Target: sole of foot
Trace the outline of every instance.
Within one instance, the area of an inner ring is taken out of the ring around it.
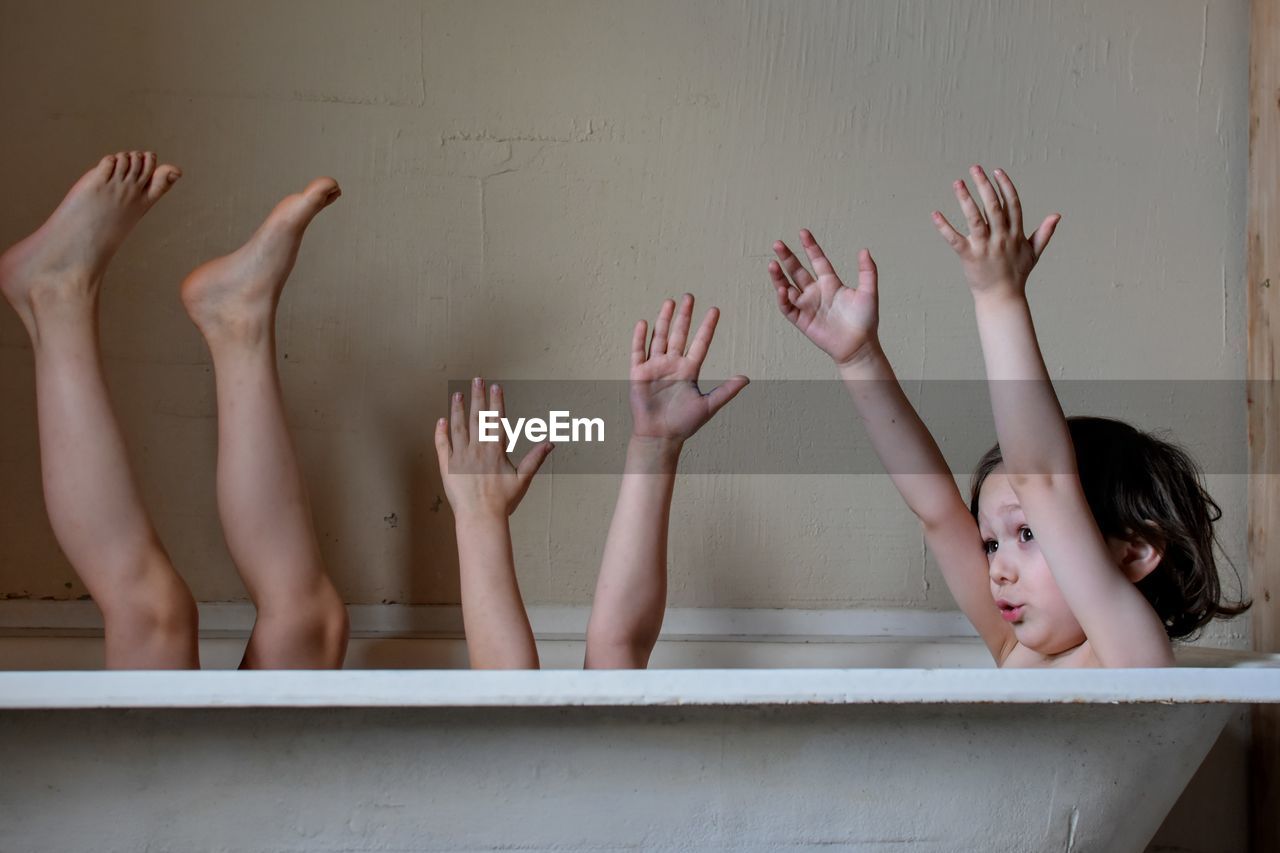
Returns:
[[[341,195],[339,185],[331,178],[316,178],[305,189],[280,201],[246,243],[234,252],[202,264],[184,280],[181,289],[182,300],[191,319],[208,340],[243,334],[257,335],[272,327],[276,304],[296,261],[305,231],[317,214]]]
[[[31,331],[40,306],[93,298],[108,264],[139,220],[181,178],[181,171],[171,164],[159,164],[154,152],[131,151],[108,155],[78,180],[42,226],[0,256],[0,290]]]

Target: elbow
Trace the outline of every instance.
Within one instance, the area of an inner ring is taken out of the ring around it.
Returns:
[[[915,513],[921,525],[926,540],[961,535],[965,531],[976,531],[973,517],[968,508],[960,499],[957,492],[956,499],[943,505],[918,509]]]
[[[1079,492],[1081,486],[1078,472],[1073,462],[1069,468],[1047,464],[1038,467],[1022,466],[1016,469],[1006,471],[1009,485],[1022,504],[1033,502],[1040,496]]]

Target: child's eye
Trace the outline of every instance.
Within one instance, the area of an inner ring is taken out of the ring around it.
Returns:
[[[988,555],[994,554],[998,548],[998,541],[991,539],[983,541],[984,552]]]
[[[1034,538],[1033,534],[1029,527],[1025,526],[1021,526],[1018,532],[1019,542],[1024,543],[1032,541]]]

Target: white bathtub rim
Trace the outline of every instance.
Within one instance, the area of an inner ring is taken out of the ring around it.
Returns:
[[[906,640],[981,643],[975,630],[960,611],[870,607],[821,610],[765,608],[672,608],[665,610],[662,637],[665,642],[743,642],[855,643]],[[462,639],[464,632],[459,605],[412,605],[394,604],[348,604],[351,637],[374,639]],[[0,636],[102,637],[102,618],[93,601],[0,599]],[[591,607],[576,605],[532,605],[526,608],[537,640],[558,641],[581,639],[585,633]],[[200,637],[207,639],[249,638],[257,613],[247,602],[203,602],[199,604]],[[1196,648],[1228,647],[1236,650],[1247,645],[1246,623],[1237,619],[1213,622],[1206,630],[1206,643]],[[1189,648],[1180,642],[1175,648]]]
[[[843,669],[702,670],[486,672],[447,670],[287,671],[269,672],[0,672],[0,710],[144,708],[496,708],[727,706],[1062,704],[1280,704],[1280,666],[1245,666],[1232,668],[1128,670]]]

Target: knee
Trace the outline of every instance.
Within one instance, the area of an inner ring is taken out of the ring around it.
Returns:
[[[171,579],[149,583],[142,589],[135,589],[130,596],[117,596],[98,603],[103,614],[107,667],[115,669],[176,669],[199,668],[197,606],[191,594],[181,579],[174,574]]]
[[[649,659],[657,640],[657,636],[645,633],[589,628],[586,643],[586,669],[643,669],[647,667]]]
[[[349,614],[345,603],[335,589],[330,586],[325,595],[313,605],[312,620],[314,624],[313,631],[322,660],[327,662],[326,666],[341,668],[344,660],[350,634]]]
[[[259,611],[259,622],[254,634],[261,636],[262,641],[249,665],[264,668],[342,668],[349,637],[349,620],[347,608],[336,590],[327,584],[309,595],[297,597],[284,608]]]
[[[167,557],[161,552],[141,560],[128,583],[122,583],[116,593],[97,600],[108,632],[134,637],[147,645],[173,644],[195,639],[198,629],[198,613],[196,603],[189,589],[173,568]]]

